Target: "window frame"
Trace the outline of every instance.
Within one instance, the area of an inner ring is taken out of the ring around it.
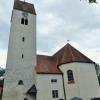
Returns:
[[[68,84],[70,84],[75,83],[74,78],[73,71],[71,70],[67,70],[67,72]]]
[[[52,98],[58,98],[59,96],[58,90],[52,90]]]

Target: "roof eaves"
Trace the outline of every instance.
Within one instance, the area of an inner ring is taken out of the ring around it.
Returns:
[[[71,62],[61,63],[57,66],[59,67],[64,64],[75,63],[84,63],[95,64],[95,62],[87,62],[83,61],[85,62],[81,61],[69,61]]]

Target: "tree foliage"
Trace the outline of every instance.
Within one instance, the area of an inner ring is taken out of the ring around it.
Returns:
[[[2,69],[0,71],[0,77],[4,75],[5,71],[6,70]]]

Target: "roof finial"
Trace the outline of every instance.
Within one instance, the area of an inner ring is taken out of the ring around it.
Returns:
[[[67,43],[71,42],[69,41],[71,40],[67,40]]]

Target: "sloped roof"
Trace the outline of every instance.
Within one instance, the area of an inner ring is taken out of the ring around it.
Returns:
[[[94,63],[94,62],[84,55],[79,51],[72,46],[68,43],[69,44],[67,44],[52,56],[55,57],[58,59],[58,65],[59,65],[72,62],[79,62],[90,63]]]
[[[60,65],[63,64],[74,62],[78,62],[89,63],[94,63],[94,62],[80,52],[68,43],[69,44],[67,44],[52,56],[41,55],[37,55],[37,61],[36,72],[39,73],[62,73],[59,68]]]
[[[32,94],[37,93],[37,90],[35,85],[33,85],[27,92],[28,94]]]
[[[37,61],[36,72],[39,73],[61,73],[61,72],[57,66],[57,63],[55,62],[57,62],[55,57],[43,55],[37,55]]]
[[[23,1],[17,0],[15,0],[14,5],[14,9],[20,10],[31,13],[32,14],[36,15],[35,9],[33,4],[28,3]]]

